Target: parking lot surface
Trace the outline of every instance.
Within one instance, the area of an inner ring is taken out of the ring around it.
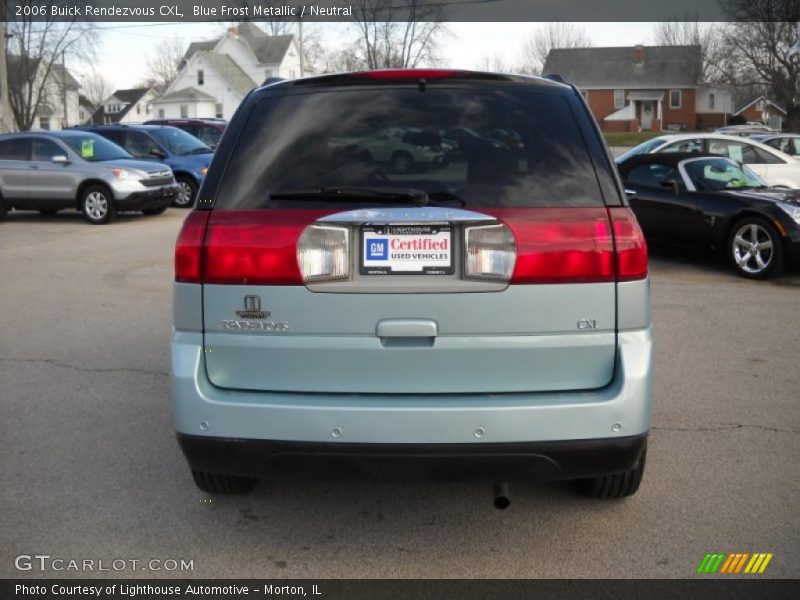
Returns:
[[[651,264],[656,350],[655,408],[645,476],[638,495],[623,501],[594,501],[574,495],[567,484],[511,484],[512,507],[503,512],[492,508],[491,487],[484,484],[382,484],[302,481],[264,482],[250,496],[213,498],[197,491],[174,437],[168,396],[173,242],[185,213],[172,209],[159,217],[123,216],[110,226],[90,227],[77,215],[12,214],[0,227],[0,426],[1,576],[93,576],[92,572],[17,571],[13,560],[20,554],[44,554],[66,559],[192,559],[193,572],[124,570],[93,574],[98,576],[291,577],[692,577],[706,552],[770,552],[775,554],[763,577],[800,577],[800,276],[797,272],[767,283],[737,278],[723,263],[655,252]]]

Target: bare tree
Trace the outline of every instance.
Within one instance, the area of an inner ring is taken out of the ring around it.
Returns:
[[[478,61],[477,68],[484,71],[500,73],[507,73],[513,70],[503,58],[501,54],[496,54],[492,55],[487,55]]]
[[[6,48],[9,94],[9,99],[16,124],[20,130],[27,130],[33,127],[35,116],[43,104],[59,104],[61,93],[54,93],[54,72],[65,65],[66,61],[75,59],[88,60],[93,56],[95,45],[98,41],[99,32],[93,23],[70,21],[56,21],[50,11],[41,16],[17,16],[16,11],[9,11],[4,16],[9,38]],[[20,0],[17,4],[32,8],[41,4],[30,0]],[[63,0],[54,0],[49,5],[54,6],[68,3]]]
[[[729,0],[724,6],[732,22],[728,26],[725,37],[726,47],[732,61],[740,67],[735,74],[736,83],[741,86],[763,86],[769,89],[772,99],[787,110],[789,125],[792,130],[800,126],[800,103],[798,99],[798,87],[800,83],[800,57],[788,53],[798,39],[796,24],[800,19],[800,3],[781,0]]]
[[[142,87],[153,87],[157,93],[161,93],[168,88],[179,72],[181,63],[187,48],[184,42],[178,37],[173,37],[172,39],[164,40],[157,45],[153,54],[146,59],[146,76]]]
[[[367,68],[411,68],[436,62],[439,38],[448,32],[444,23],[444,3],[430,3],[425,0],[355,0],[353,4],[354,16],[358,33],[358,44],[363,62]]]
[[[523,46],[522,51],[520,70],[525,73],[536,75],[541,75],[548,55],[551,49],[592,47],[591,39],[584,29],[571,23],[561,22],[551,22],[539,27],[528,37]]]
[[[89,101],[95,110],[101,106],[104,100],[109,97],[114,90],[111,83],[105,78],[100,70],[93,65],[89,71],[82,78],[81,82],[84,95]]]
[[[702,23],[694,21],[683,20],[657,23],[654,28],[654,40],[657,45],[674,46],[700,46],[702,59],[701,72],[701,78],[703,82],[716,83],[726,83],[729,79],[729,56],[726,50],[725,31],[722,26],[712,23]]]

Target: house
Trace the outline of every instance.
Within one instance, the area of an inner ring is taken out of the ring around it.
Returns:
[[[157,118],[193,117],[200,118],[215,117],[229,119],[248,92],[266,79],[272,77],[291,79],[299,77],[308,72],[304,65],[298,43],[293,35],[270,36],[254,23],[242,23],[228,29],[224,35],[214,40],[192,43],[182,59],[178,76],[154,103]]]
[[[80,124],[86,124],[91,122],[91,118],[95,112],[96,108],[92,102],[83,94],[79,94],[78,101],[79,99],[79,114],[78,116]]]
[[[93,114],[91,120],[92,124],[121,124],[140,123],[149,119],[153,118],[153,103],[156,98],[156,93],[150,88],[134,88],[117,90],[108,98],[102,104]]]
[[[80,84],[64,65],[52,63],[48,69],[45,61],[12,55],[7,55],[8,76],[10,81],[33,82],[33,102],[36,103],[36,94],[40,93],[38,104],[35,108],[31,129],[50,130],[58,130],[79,124],[79,96]],[[24,105],[28,95],[28,83],[21,85],[8,85],[12,103],[16,100],[20,104]]]
[[[627,47],[552,49],[548,55],[544,69],[545,73],[559,74],[580,90],[603,131],[665,131],[704,130],[724,126],[733,109],[731,92],[725,88],[701,82],[702,58],[700,46],[637,46]]]
[[[764,96],[759,96],[739,109],[733,114],[743,116],[747,122],[760,122],[777,131],[782,131],[783,120],[787,115],[787,111],[775,103]]]

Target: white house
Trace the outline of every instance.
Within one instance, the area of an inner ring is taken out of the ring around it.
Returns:
[[[80,123],[79,112],[79,98],[80,84],[62,64],[51,64],[49,72],[44,61],[9,55],[7,59],[9,80],[28,81],[31,69],[35,69],[34,84],[34,97],[37,90],[41,89],[41,94],[31,127],[34,130],[60,130]],[[9,96],[24,98],[28,95],[27,85],[9,88]]]
[[[186,117],[209,118],[215,117],[229,119],[248,92],[268,78],[276,77],[291,79],[302,76],[303,70],[300,58],[300,50],[294,35],[270,36],[253,23],[242,23],[231,28],[222,36],[214,40],[191,43],[184,57],[179,74],[162,96],[153,103],[157,118],[171,118]]]
[[[92,124],[119,124],[140,123],[154,117],[153,103],[156,98],[155,92],[150,88],[133,88],[117,90],[96,110],[91,119]]]

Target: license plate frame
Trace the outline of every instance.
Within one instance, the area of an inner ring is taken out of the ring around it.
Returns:
[[[359,271],[361,275],[416,275],[420,276],[441,275],[453,275],[455,271],[453,242],[454,236],[453,226],[448,223],[436,223],[404,224],[365,224],[360,227],[359,238]],[[447,241],[446,248],[395,249],[394,259],[390,241],[394,239],[412,242],[416,239],[421,241],[427,239],[431,240],[433,246],[440,246],[443,241]],[[429,256],[438,256],[446,253],[447,258],[425,259]],[[406,255],[402,258],[397,258],[398,253]],[[378,244],[368,248],[367,243]]]

